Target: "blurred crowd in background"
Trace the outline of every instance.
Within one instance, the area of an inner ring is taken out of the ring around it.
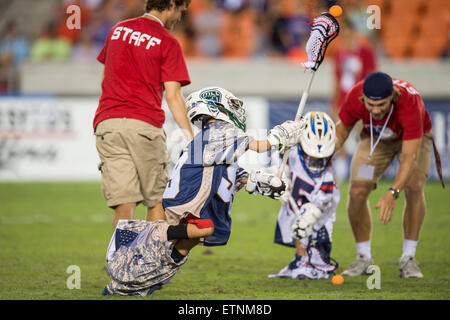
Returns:
[[[334,56],[336,77],[341,79],[343,90],[375,68],[377,56],[402,59],[421,58],[438,60],[447,58],[449,54],[449,41],[450,1],[446,0],[316,0],[312,1],[298,0],[192,0],[187,11],[173,33],[180,43],[187,59],[207,59],[216,58],[239,59],[278,58],[300,61],[306,61],[305,44],[309,35],[309,22],[316,16],[336,3],[345,9],[339,20],[342,26],[342,33],[330,47],[328,55]],[[11,19],[4,23],[0,35],[0,92],[10,92],[17,88],[17,68],[24,60],[35,61],[95,61],[111,28],[120,20],[141,16],[144,12],[145,0],[55,0],[55,7],[42,29],[34,39],[21,33],[20,20]],[[381,29],[368,29],[367,24],[368,14],[367,9],[372,3],[381,7]],[[69,15],[65,9],[74,4],[81,8],[81,28],[70,30],[66,23]],[[338,105],[339,88],[334,99]]]

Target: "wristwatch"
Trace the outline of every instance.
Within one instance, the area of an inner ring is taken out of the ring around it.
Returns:
[[[389,190],[392,194],[395,199],[397,199],[399,197],[400,191],[399,189],[395,189],[391,187],[390,186]]]

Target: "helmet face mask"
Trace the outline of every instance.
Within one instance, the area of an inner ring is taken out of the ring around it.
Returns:
[[[211,119],[221,120],[232,124],[245,132],[246,128],[246,123],[245,110],[243,107],[243,101],[234,96],[231,92],[219,87],[208,87],[197,91],[189,95],[186,100],[188,116],[192,124],[202,128],[205,123]]]
[[[308,112],[304,117],[306,121],[305,129],[300,139],[300,157],[302,164],[311,177],[320,177],[323,172],[327,167],[334,153],[336,138],[335,126],[333,120],[326,114],[322,112]]]
[[[312,157],[308,155],[302,150],[301,151],[301,155],[300,159],[303,166],[311,177],[316,178],[320,177],[327,167],[331,159],[331,155],[330,157],[322,158],[318,158]]]

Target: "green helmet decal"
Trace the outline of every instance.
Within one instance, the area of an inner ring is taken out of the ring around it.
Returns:
[[[244,131],[246,130],[246,124],[245,110],[243,107],[243,101],[234,96],[231,92],[219,87],[207,87],[199,90],[191,94],[187,99],[188,116],[191,121],[197,119],[201,115],[212,117],[212,118],[228,122],[234,125],[238,128]]]
[[[246,130],[246,124],[240,121],[239,120],[233,113],[224,107],[220,105],[218,105],[217,108],[222,112],[226,114],[236,127],[237,127],[245,132]]]
[[[209,89],[211,90],[206,90],[200,93],[199,97],[202,99],[211,101],[218,102],[220,103],[222,100],[222,95],[220,91],[213,89]]]

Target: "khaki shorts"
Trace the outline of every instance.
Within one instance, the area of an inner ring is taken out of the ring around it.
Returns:
[[[371,181],[376,184],[382,176],[394,159],[395,155],[400,162],[402,158],[401,148],[402,150],[402,141],[388,142],[380,141],[376,147],[372,155],[371,160],[368,160],[370,149],[370,136],[362,134],[361,139],[353,156],[351,164],[351,172],[350,181]],[[432,137],[432,133],[428,133],[423,136],[416,164],[416,168],[428,175],[430,165]],[[357,174],[361,165],[369,165],[374,167],[373,179],[362,178]]]
[[[166,144],[166,134],[162,128],[158,128],[139,120],[124,118],[115,118],[102,121],[98,125],[95,132],[97,148],[101,162],[98,167],[102,176],[102,192],[109,207],[114,208],[121,204],[134,202],[142,203],[150,209],[163,200],[162,196],[168,180],[168,170],[167,166],[169,159]]]

